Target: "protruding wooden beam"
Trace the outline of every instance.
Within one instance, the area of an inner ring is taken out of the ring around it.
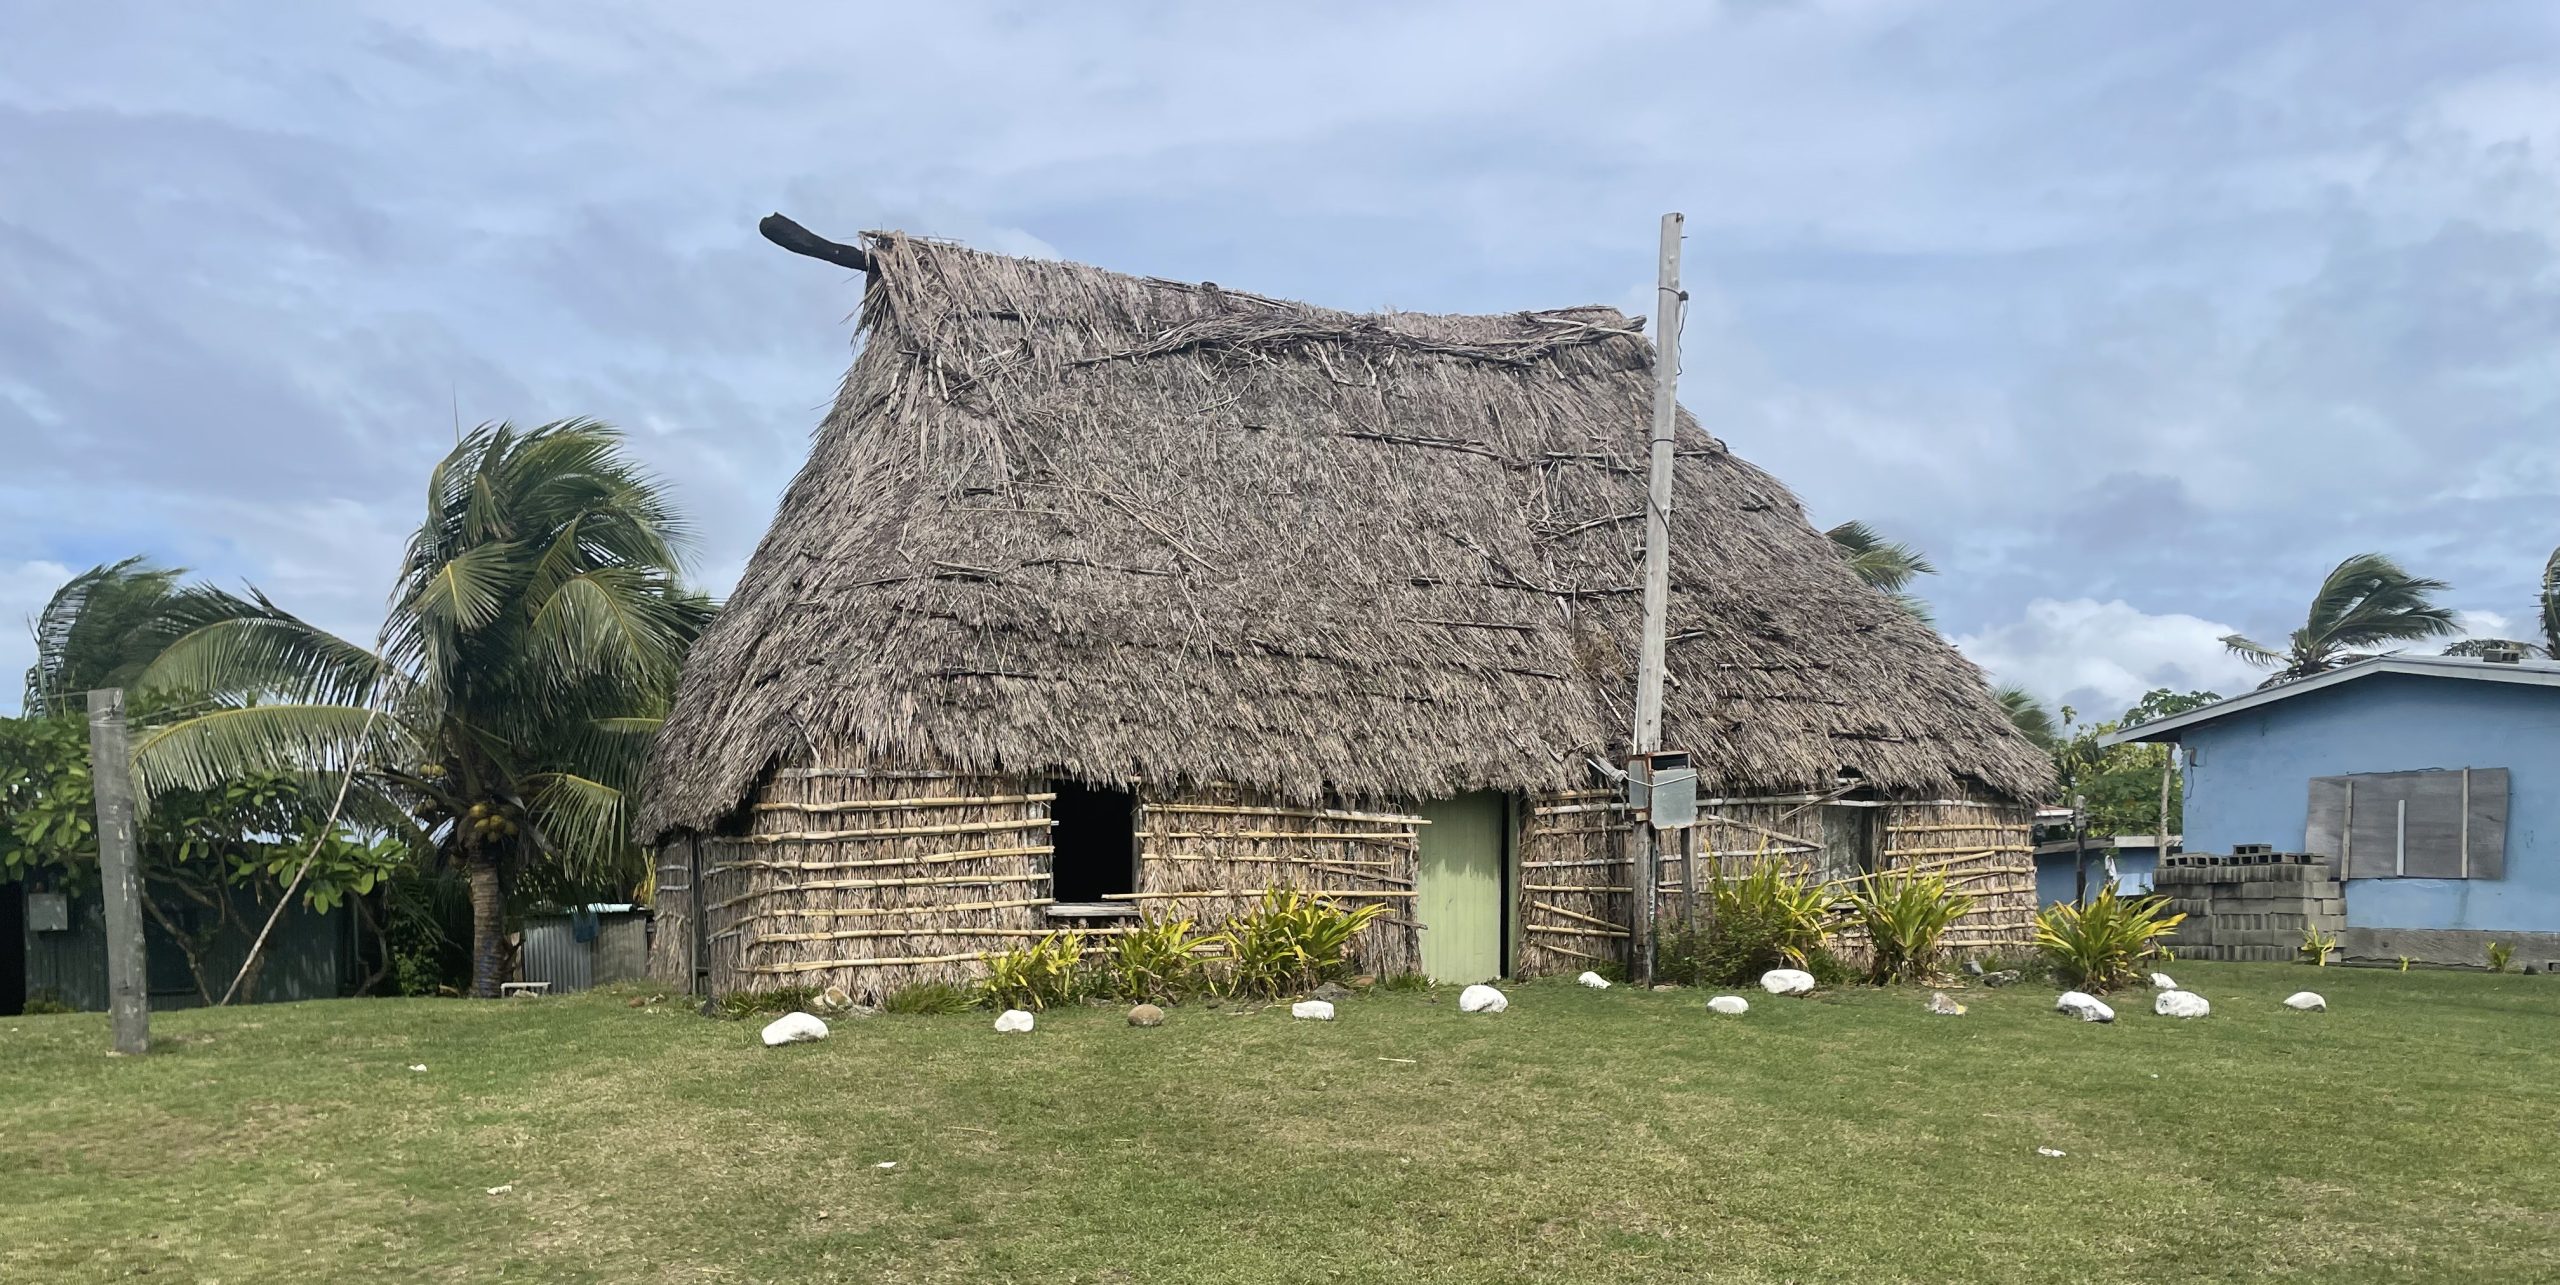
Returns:
[[[758,223],[758,230],[767,240],[791,252],[825,261],[858,271],[869,272],[874,265],[868,255],[858,247],[825,239],[777,212],[767,216]]]

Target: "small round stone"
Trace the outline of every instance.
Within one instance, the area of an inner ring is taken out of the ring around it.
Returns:
[[[1165,1015],[1162,1009],[1152,1004],[1141,1003],[1130,1009],[1127,1015],[1127,1021],[1131,1026],[1142,1027],[1154,1027],[1162,1025],[1165,1019]]]

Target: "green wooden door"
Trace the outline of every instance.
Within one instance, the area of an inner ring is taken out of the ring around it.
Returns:
[[[1432,823],[1421,828],[1417,892],[1423,972],[1443,983],[1472,983],[1497,978],[1502,971],[1504,871],[1509,825],[1508,798],[1497,792],[1478,792],[1424,804],[1419,812]]]

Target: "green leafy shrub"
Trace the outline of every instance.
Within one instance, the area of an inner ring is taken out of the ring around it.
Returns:
[[[2513,954],[2512,944],[2500,942],[2492,942],[2487,945],[2487,961],[2489,970],[2495,973],[2504,973],[2510,970]]]
[[[1385,976],[1378,981],[1377,990],[1387,993],[1424,993],[1433,989],[1434,984],[1427,975],[1419,972],[1408,972]]]
[[[1896,980],[1924,980],[1934,975],[1943,952],[1941,941],[1946,931],[1974,906],[1974,897],[1954,892],[1944,872],[1920,874],[1906,872],[1877,872],[1852,883],[1849,890],[1852,917],[1868,936],[1870,949],[1869,978],[1879,983]]]
[[[21,1013],[27,1016],[38,1016],[70,1014],[78,1011],[59,998],[58,994],[50,990],[38,990],[26,996]]]
[[[1657,948],[1656,977],[1675,984],[1714,986],[1746,984],[1771,969],[1785,967],[1811,970],[1818,959],[1837,969],[1822,945],[1831,925],[1835,889],[1809,874],[1795,871],[1782,860],[1764,855],[1749,871],[1735,878],[1715,880],[1710,897],[1710,919],[1699,925],[1680,924],[1663,932]]]
[[[1137,926],[1109,938],[1103,960],[1104,979],[1112,998],[1133,1003],[1162,1003],[1175,1001],[1196,993],[1203,983],[1204,971],[1200,950],[1218,944],[1220,938],[1200,932],[1192,919],[1159,919],[1149,916]]]
[[[982,1002],[995,1008],[1041,1011],[1053,1004],[1070,1003],[1082,996],[1089,987],[1083,973],[1085,942],[1083,933],[1071,930],[1046,934],[1036,942],[1000,953],[980,955],[990,971],[977,985]]]
[[[946,1015],[966,1012],[979,1006],[979,997],[966,988],[946,983],[919,983],[890,993],[882,998],[882,1011],[893,1014],[925,1016]]]
[[[2167,900],[2157,897],[2123,898],[2110,880],[2086,906],[2061,902],[2038,913],[2034,942],[2060,978],[2081,990],[2097,994],[2137,980],[2141,964],[2167,956],[2159,940],[2175,930],[2186,915],[2169,912]]]
[[[2306,926],[2298,952],[2308,962],[2324,967],[2329,957],[2338,947],[2338,939],[2335,935],[2323,933],[2315,926]]]
[[[1302,993],[1347,971],[1349,947],[1359,931],[1385,912],[1385,907],[1374,903],[1346,910],[1316,893],[1275,887],[1267,892],[1254,910],[1229,921],[1222,936],[1228,959],[1216,984],[1225,995],[1273,1000]]]
[[[714,1003],[714,1013],[729,1020],[744,1020],[755,1017],[807,1010],[814,1004],[820,992],[816,987],[801,985],[749,991],[736,991],[722,996]]]

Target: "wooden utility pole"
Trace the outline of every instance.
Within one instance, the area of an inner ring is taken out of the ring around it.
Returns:
[[[1646,514],[1642,633],[1633,750],[1640,755],[1661,749],[1669,564],[1668,516],[1672,504],[1675,445],[1678,339],[1682,301],[1679,272],[1683,215],[1674,211],[1661,219],[1655,328],[1656,356],[1655,386],[1650,431],[1649,495]]]
[[[132,771],[122,690],[110,688],[87,693],[93,791],[97,810],[100,878],[104,907],[113,1048],[118,1054],[139,1055],[149,1051],[149,1013]]]
[[[1683,298],[1678,275],[1684,217],[1676,211],[1661,217],[1655,326],[1656,360],[1654,397],[1649,435],[1649,480],[1645,532],[1645,571],[1637,698],[1632,749],[1638,758],[1660,751],[1664,696],[1669,566],[1669,514],[1672,504],[1677,406],[1676,389]],[[1660,832],[1648,820],[1631,827],[1632,898],[1630,968],[1638,985],[1650,986],[1654,979],[1656,955],[1656,906],[1661,850]],[[1649,762],[1644,769],[1648,790],[1654,774]]]

